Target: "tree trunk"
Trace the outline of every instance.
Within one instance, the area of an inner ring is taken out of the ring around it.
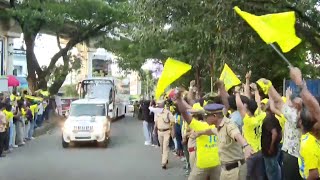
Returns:
[[[214,52],[211,52],[211,60],[212,60],[209,66],[210,67],[211,81],[211,86],[210,84],[211,88],[211,95],[213,93],[214,87],[213,89],[214,81],[214,73],[215,63],[215,59]]]
[[[195,71],[195,77],[197,88],[199,92],[200,97],[202,93],[202,89],[200,75],[200,70],[198,66],[196,66],[195,69],[196,73]]]
[[[35,68],[34,63],[36,57],[34,53],[35,39],[36,37],[30,34],[24,34],[24,38],[26,46],[26,54],[27,66],[28,74],[27,78],[30,91],[33,93],[37,90],[37,79],[36,72]]]
[[[63,59],[64,63],[61,74],[59,74],[59,77],[56,77],[53,83],[50,87],[49,90],[50,94],[57,94],[59,91],[61,87],[65,81],[66,78],[69,72],[69,59],[66,54],[65,56],[64,54]]]

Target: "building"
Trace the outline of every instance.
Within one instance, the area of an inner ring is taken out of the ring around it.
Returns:
[[[139,78],[139,76],[137,72],[132,72],[132,74],[131,72],[129,76],[130,84],[130,95],[140,95],[141,93],[141,82]]]

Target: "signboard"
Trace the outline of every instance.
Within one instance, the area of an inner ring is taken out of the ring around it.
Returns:
[[[104,79],[85,79],[87,80],[83,80],[82,83],[84,85],[90,85],[88,84],[92,85],[95,84],[93,85],[104,84],[112,84],[114,83],[110,80]]]

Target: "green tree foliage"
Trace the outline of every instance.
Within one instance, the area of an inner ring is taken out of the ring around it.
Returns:
[[[228,63],[235,73],[240,75],[243,82],[245,74],[248,70],[253,70],[253,81],[261,77],[266,77],[272,80],[276,86],[281,86],[284,77],[288,77],[288,71],[287,66],[275,52],[269,46],[265,44],[249,25],[234,12],[233,7],[237,5],[244,10],[259,15],[276,12],[293,10],[297,12],[298,25],[301,29],[297,28],[298,35],[303,39],[303,42],[286,55],[292,63],[300,68],[311,77],[318,75],[319,71],[305,63],[308,52],[312,54],[317,53],[319,49],[310,38],[304,31],[312,34],[312,39],[316,39],[320,31],[318,27],[319,13],[314,6],[318,1],[313,1],[308,5],[303,1],[286,1],[284,2],[276,0],[271,1],[255,0],[248,1],[224,0],[209,1],[183,0],[178,1],[172,0],[163,1],[157,0],[131,0],[132,14],[135,18],[135,22],[126,27],[122,32],[126,38],[114,39],[112,50],[122,57],[122,67],[132,69],[139,69],[144,62],[146,58],[160,58],[164,60],[168,57],[172,57],[191,64],[193,67],[192,71],[182,78],[177,84],[182,83],[187,85],[188,81],[195,78],[200,85],[206,91],[210,90],[210,76],[218,78],[224,63]],[[109,48],[108,43],[105,43],[105,47]]]
[[[78,93],[76,89],[76,85],[75,84],[71,84],[69,85],[65,85],[60,88],[64,91],[64,96],[67,97],[78,97],[79,94]]]
[[[46,89],[48,80],[54,75],[59,74],[59,77],[54,77],[52,88],[49,89],[51,94],[56,94],[64,81],[71,67],[69,52],[75,45],[81,42],[87,42],[91,38],[97,37],[103,34],[116,34],[116,28],[123,25],[129,20],[126,11],[126,1],[120,0],[75,0],[69,1],[47,0],[25,0],[21,2],[20,1],[10,0],[10,8],[6,10],[6,14],[18,22],[24,35],[24,39],[26,44],[26,50],[28,73],[28,78],[29,86],[33,92],[34,91],[39,88]],[[57,41],[59,48],[59,50],[51,59],[49,66],[41,69],[34,53],[35,40],[39,32],[47,32],[57,34]],[[63,47],[60,46],[60,36],[68,39],[67,44]],[[61,58],[63,59],[63,66],[56,66],[57,61]]]

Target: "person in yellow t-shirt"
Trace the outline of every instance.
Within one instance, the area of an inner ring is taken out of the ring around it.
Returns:
[[[7,122],[6,127],[6,133],[4,145],[4,151],[7,152],[11,149],[9,149],[10,147],[10,126],[13,121],[13,113],[10,111],[8,110],[12,110],[8,107],[12,105],[8,104],[6,104],[6,108],[3,111],[4,115],[5,114]]]
[[[209,176],[211,180],[220,179],[220,171],[221,173],[220,165],[220,161],[218,153],[217,136],[214,135],[210,136],[204,135],[196,138],[196,155],[197,155],[195,164],[192,169],[188,180],[205,180]],[[222,114],[222,108],[218,111],[213,113],[209,116],[205,118],[205,121],[201,121],[194,119],[188,111],[193,108],[182,98],[180,93],[178,93],[175,98],[176,98],[176,103],[180,112],[184,119],[189,125],[190,128],[196,132],[203,131],[215,127],[214,122],[217,120],[218,114]]]
[[[313,180],[317,180],[319,179],[320,167],[320,141],[315,138],[314,136],[309,133],[307,133],[301,136],[300,154],[300,156],[298,159],[300,174],[303,179]]]
[[[259,92],[257,88],[256,84],[250,85],[255,92],[255,100],[249,100],[245,107],[240,97],[240,89],[238,86],[235,91],[237,108],[243,119],[243,127],[242,129],[244,137],[250,146],[251,146],[255,153],[251,157],[247,159],[247,175],[248,179],[260,180],[264,179],[263,161],[263,157],[261,151],[261,128],[263,121],[267,114],[261,110],[261,102]]]
[[[35,127],[35,119],[37,111],[37,103],[34,101],[30,107],[30,109],[32,113],[32,118],[30,124],[30,128],[28,133],[28,137],[27,139],[29,140],[34,139],[33,135]]]

